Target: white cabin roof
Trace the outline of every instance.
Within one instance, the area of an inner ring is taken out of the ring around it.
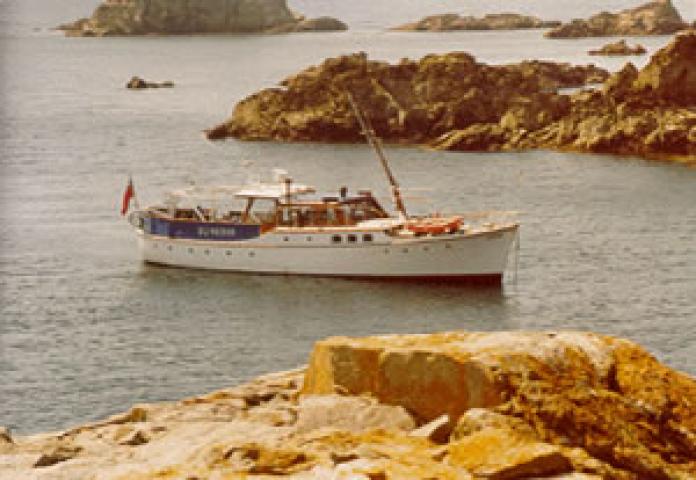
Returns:
[[[289,185],[289,193],[287,184],[281,183],[258,183],[253,185],[247,185],[236,192],[235,197],[251,198],[278,199],[285,197],[288,193],[292,196],[315,193],[315,188],[307,185],[293,183]]]
[[[238,198],[255,198],[276,200],[284,197],[288,194],[286,183],[268,183],[260,182],[243,186],[224,185],[216,186],[200,186],[196,185],[168,192],[167,198],[177,203],[181,201],[188,202],[197,202],[206,203],[223,201]],[[293,184],[290,184],[290,196],[295,196],[304,194],[315,193],[314,187],[302,184]]]

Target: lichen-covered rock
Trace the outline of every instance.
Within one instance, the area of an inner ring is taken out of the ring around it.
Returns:
[[[563,453],[560,447],[516,436],[507,430],[490,429],[474,433],[451,443],[448,450],[448,462],[465,468],[476,476],[494,480],[501,480],[536,477],[546,477],[568,473],[573,470],[571,462]]]
[[[126,35],[220,33],[261,32],[282,32],[345,29],[345,25],[332,19],[307,20],[300,16],[296,16],[287,6],[286,0],[105,0],[95,11],[90,18],[84,18],[72,23],[58,26],[70,36],[103,36]]]
[[[124,414],[63,432],[14,438],[12,444],[0,451],[0,480],[144,480],[289,478],[294,480],[355,479],[436,479],[443,480],[547,478],[562,480],[686,480],[696,476],[696,380],[666,367],[633,342],[589,333],[569,332],[504,332],[482,333],[451,332],[427,335],[392,335],[362,338],[337,337],[316,343],[308,368],[264,376],[243,385],[175,402],[136,406]]]
[[[312,395],[301,398],[298,407],[298,415],[295,427],[302,432],[317,430],[321,428],[336,428],[355,433],[377,429],[409,431],[415,429],[415,422],[409,413],[401,406],[391,406],[379,404],[375,400],[367,398],[333,395],[323,395],[317,396]]]
[[[623,39],[616,42],[610,43],[605,45],[599,49],[591,50],[587,53],[591,55],[617,56],[638,55],[643,55],[648,51],[641,45],[637,44],[633,46],[628,45],[627,41]]]
[[[391,30],[404,31],[445,31],[468,30],[503,30],[548,28],[560,26],[561,22],[555,21],[546,21],[536,17],[523,15],[512,13],[500,13],[496,14],[488,14],[481,18],[469,16],[462,16],[455,14],[444,14],[428,16],[416,22],[410,23],[395,27]]]
[[[663,35],[672,34],[688,27],[670,0],[656,0],[635,8],[626,10],[616,13],[602,12],[586,20],[577,19],[546,32],[546,36],[550,38],[570,38],[633,35]]]

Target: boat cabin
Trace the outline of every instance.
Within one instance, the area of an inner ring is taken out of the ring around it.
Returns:
[[[390,218],[387,213],[370,191],[360,191],[355,195],[349,196],[346,187],[342,188],[337,196],[317,196],[313,187],[293,183],[285,177],[280,183],[263,183],[237,188],[228,186],[210,188],[196,187],[170,192],[164,206],[150,207],[141,218],[143,230],[147,233],[175,238],[226,240],[248,240],[281,227],[285,230],[291,228],[354,227],[362,222]]]

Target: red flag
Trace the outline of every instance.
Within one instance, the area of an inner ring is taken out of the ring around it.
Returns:
[[[133,198],[135,194],[133,185],[131,177],[129,181],[123,196],[121,214],[123,216],[126,214],[129,208],[131,199]]]

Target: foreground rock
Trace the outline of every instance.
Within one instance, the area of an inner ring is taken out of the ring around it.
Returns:
[[[642,55],[648,52],[642,45],[637,44],[633,46],[628,45],[626,41],[622,39],[616,42],[607,44],[600,48],[601,49],[591,50],[588,53],[592,55],[621,56],[634,55]]]
[[[232,137],[247,140],[362,142],[358,126],[345,95],[349,90],[370,117],[378,134],[388,142],[427,145],[443,150],[476,151],[520,150],[540,148],[659,157],[686,162],[696,162],[696,116],[694,96],[696,77],[696,31],[687,31],[676,36],[674,41],[654,55],[647,66],[640,72],[630,65],[609,79],[607,71],[591,66],[583,67],[536,61],[500,66],[483,65],[466,53],[429,55],[417,62],[406,60],[394,65],[368,60],[363,53],[331,59],[283,81],[280,88],[266,89],[239,102],[229,120],[207,132],[210,139]],[[564,94],[557,89],[605,81],[604,89]]]
[[[170,88],[174,87],[174,83],[170,81],[160,82],[149,82],[137,76],[133,76],[126,85],[126,88],[131,89],[137,89],[160,88]]]
[[[554,21],[546,21],[535,17],[522,15],[513,13],[502,13],[498,14],[489,14],[481,18],[477,18],[472,16],[462,16],[455,14],[447,14],[435,15],[426,17],[419,21],[402,25],[394,28],[391,30],[404,31],[445,31],[468,30],[504,30],[550,28],[559,26],[562,22]]]
[[[285,0],[105,0],[95,11],[90,18],[85,18],[57,27],[69,36],[117,36],[122,35],[224,33],[275,33],[300,31],[341,30],[346,28],[345,24],[334,19],[325,18],[309,20],[295,14],[289,9]]]
[[[15,438],[0,449],[0,479],[103,480],[229,479],[282,477],[297,479],[504,479],[527,478],[637,480],[694,478],[696,474],[696,380],[662,365],[637,345],[625,340],[578,332],[538,333],[512,332],[486,333],[455,332],[429,335],[398,335],[362,338],[332,338],[316,343],[308,368],[261,377],[248,384],[173,403],[141,405],[106,420],[58,433]]]
[[[629,9],[616,13],[602,12],[585,20],[577,19],[553,29],[545,34],[548,38],[571,38],[634,35],[669,35],[689,27],[670,0],[656,0],[633,9]]]

